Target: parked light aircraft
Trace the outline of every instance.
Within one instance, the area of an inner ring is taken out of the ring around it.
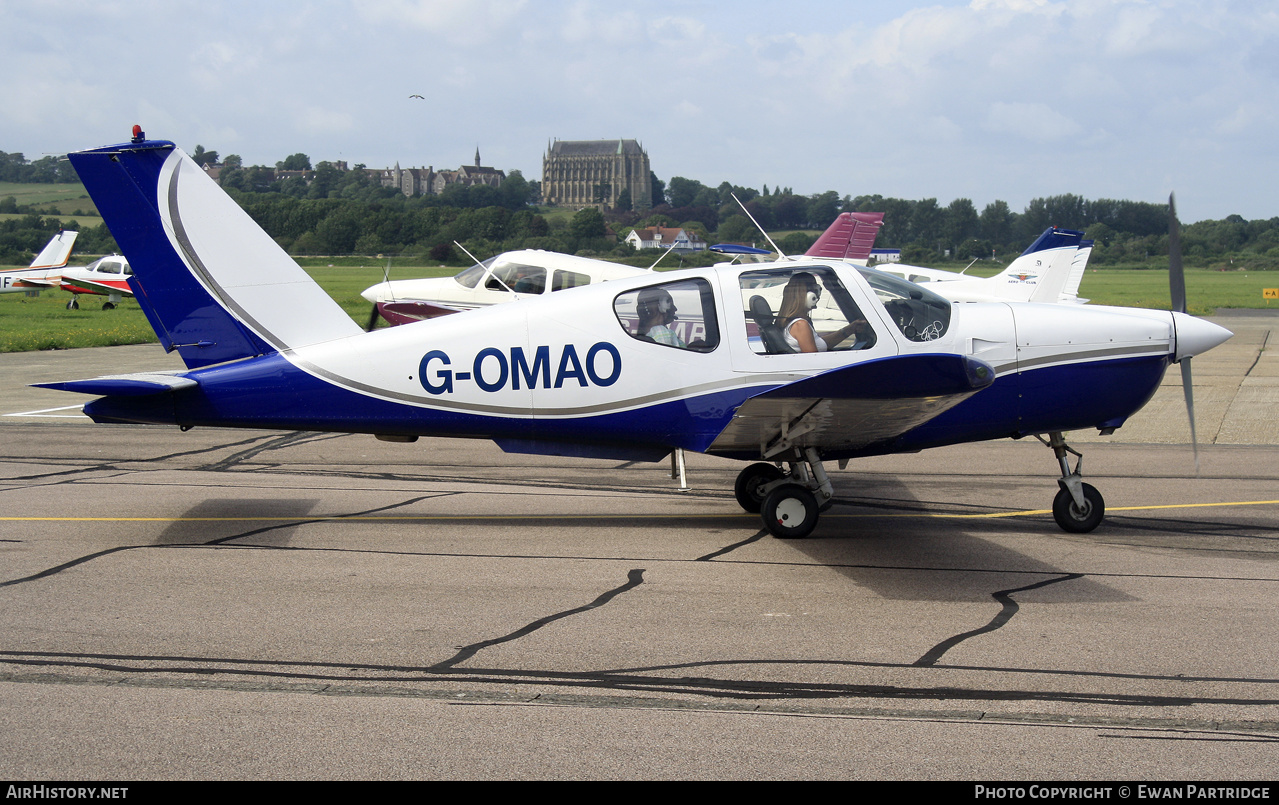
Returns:
[[[103,310],[111,310],[125,297],[132,297],[134,293],[128,282],[133,272],[126,257],[112,254],[101,258],[84,267],[67,268],[62,271],[60,287],[74,295],[67,304],[67,310],[79,308],[78,296],[82,294],[103,295],[109,297],[102,305]]]
[[[402,324],[522,298],[611,280],[648,274],[651,269],[638,268],[611,262],[540,250],[520,250],[503,253],[476,264],[452,277],[385,281],[364,290],[361,295],[376,306],[376,312],[392,324]],[[851,261],[865,266],[883,217],[883,213],[841,213],[805,254]],[[749,249],[751,254],[768,255],[766,250]]]
[[[111,376],[38,385],[99,396],[83,408],[94,421],[367,433],[384,440],[410,442],[422,436],[485,437],[511,452],[655,461],[680,448],[748,461],[735,484],[736,499],[778,537],[806,537],[835,494],[823,462],[1007,437],[1046,434],[1062,472],[1053,512],[1062,528],[1080,533],[1096,527],[1104,513],[1103,497],[1070,466],[1065,430],[1118,428],[1152,396],[1169,364],[1202,353],[1231,337],[1228,331],[1180,312],[1008,302],[953,305],[925,288],[871,269],[819,259],[699,268],[622,279],[366,333],[193,162],[171,142],[147,140],[136,127],[133,141],[68,155],[135,272],[130,284],[166,350],[177,350],[188,370]],[[820,297],[836,298],[839,315],[817,326],[827,351],[797,353],[776,343],[784,327],[767,297],[778,286],[798,317]]]
[[[55,235],[34,259],[28,267],[0,270],[0,293],[23,292],[37,296],[41,290],[58,287],[62,270],[67,263],[78,233],[64,230]]]
[[[605,261],[540,250],[520,250],[500,254],[472,266],[452,277],[388,280],[365,289],[360,295],[376,306],[382,317],[393,324],[401,324],[562,290],[608,280],[648,274],[649,270]]]
[[[989,278],[970,277],[962,273],[894,263],[875,266],[882,270],[919,284],[928,283],[931,290],[952,301],[999,301],[1064,302],[1079,303],[1077,292],[1091,249],[1092,241],[1082,241],[1082,232],[1050,227],[1003,271]]]

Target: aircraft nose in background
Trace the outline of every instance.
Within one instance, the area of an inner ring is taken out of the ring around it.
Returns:
[[[1172,312],[1176,336],[1176,348],[1174,360],[1179,361],[1186,357],[1192,357],[1212,349],[1226,341],[1234,335],[1231,331],[1212,323],[1187,314]]]

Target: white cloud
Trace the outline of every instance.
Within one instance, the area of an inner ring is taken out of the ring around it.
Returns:
[[[596,0],[323,0],[299,6],[233,0],[219,7],[187,0],[97,3],[66,0],[51,6],[0,0],[1,150],[30,153],[99,144],[141,121],[150,134],[271,163],[300,149],[318,159],[347,157],[370,164],[448,164],[471,155],[478,140],[487,154],[509,153],[509,167],[536,178],[547,137],[637,137],[647,144],[657,174],[755,186],[780,183],[802,192],[863,192],[1018,203],[1057,191],[1148,198],[1144,177],[1169,175],[1188,200],[1205,196],[1184,183],[1204,152],[1245,165],[1232,187],[1241,215],[1276,215],[1266,177],[1279,168],[1272,142],[1279,71],[1279,13],[1256,3],[1194,0],[923,0],[865,7],[828,0],[801,1],[782,8],[764,0],[697,0],[680,6],[637,0],[620,7]],[[1040,167],[1049,153],[1057,164],[1079,166],[1049,180]],[[1220,163],[1214,174],[1236,173]]]
[[[991,106],[986,118],[986,131],[998,134],[1007,134],[1041,143],[1052,143],[1077,136],[1081,131],[1079,124],[1043,103],[1017,103],[995,102]]]

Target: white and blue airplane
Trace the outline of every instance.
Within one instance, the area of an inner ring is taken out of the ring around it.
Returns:
[[[1088,532],[1103,520],[1104,499],[1069,463],[1065,431],[1118,428],[1151,398],[1169,365],[1224,343],[1230,332],[1180,312],[1010,302],[953,304],[922,287],[871,269],[817,259],[679,270],[606,282],[366,333],[193,162],[171,142],[148,140],[136,127],[133,141],[68,155],[135,272],[129,282],[166,350],[177,350],[188,370],[111,376],[38,385],[101,396],[83,407],[93,421],[365,433],[397,443],[433,436],[488,438],[509,452],[658,461],[679,448],[748,461],[734,485],[737,500],[779,538],[808,536],[835,495],[824,463],[984,440],[1035,435],[1052,447],[1062,472],[1053,514],[1067,531]],[[772,301],[811,310],[822,295],[835,300],[837,309],[812,324],[825,351],[795,351],[782,335],[797,324],[781,321]]]
[[[962,273],[894,263],[876,266],[882,270],[919,284],[927,284],[931,290],[952,301],[1002,301],[1081,303],[1077,293],[1093,245],[1093,241],[1084,241],[1082,232],[1054,227],[1049,227],[1020,255],[998,274],[985,278],[969,276]]]

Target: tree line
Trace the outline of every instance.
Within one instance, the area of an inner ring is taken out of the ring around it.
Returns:
[[[970,199],[957,199],[944,206],[936,199],[908,200],[875,195],[841,196],[835,191],[800,196],[787,187],[754,189],[723,182],[714,187],[678,175],[665,183],[653,175],[653,207],[640,213],[625,202],[610,210],[587,209],[566,217],[537,206],[539,186],[513,170],[499,187],[450,185],[439,195],[404,196],[397,188],[382,186],[379,173],[359,164],[348,171],[329,161],[312,165],[308,156],[298,152],[270,166],[245,166],[236,154],[221,160],[219,181],[229,194],[285,249],[296,255],[385,254],[421,255],[442,262],[464,263],[468,259],[451,245],[455,240],[480,257],[524,247],[598,256],[635,255],[623,240],[632,228],[651,226],[684,227],[712,242],[765,242],[741,206],[770,234],[783,233],[778,243],[786,253],[802,253],[841,211],[885,213],[876,246],[901,249],[904,262],[932,264],[994,257],[1004,262],[1023,250],[1049,225],[1081,230],[1095,242],[1092,265],[1157,263],[1168,254],[1168,212],[1165,204],[1109,199],[1090,200],[1069,194],[1034,199],[1019,213],[999,199],[978,210]],[[1279,269],[1279,218],[1249,221],[1235,215],[1183,226],[1182,247],[1189,265],[1243,265],[1255,269]],[[25,263],[57,230],[57,221],[8,198],[0,199],[0,212],[24,214],[0,225],[0,263]],[[29,163],[19,155],[0,154],[0,181],[67,181],[68,163],[48,157]],[[78,253],[105,253],[115,246],[104,226],[81,232]],[[202,164],[218,165],[218,153],[198,146],[192,156]]]

